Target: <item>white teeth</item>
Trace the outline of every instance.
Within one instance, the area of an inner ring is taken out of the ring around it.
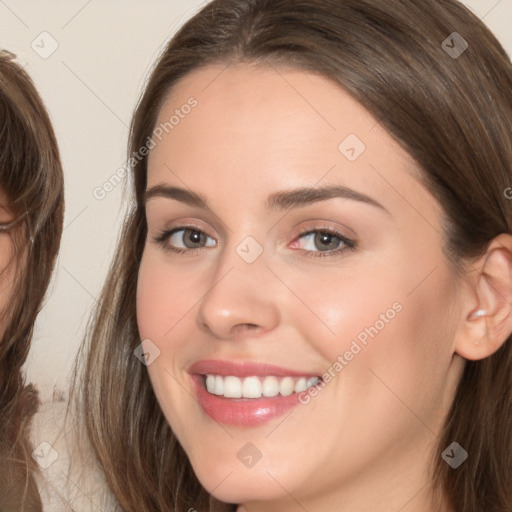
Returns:
[[[248,377],[244,379],[242,387],[242,396],[245,398],[260,398],[262,394],[262,384],[258,377]]]
[[[224,393],[224,380],[222,376],[215,376],[215,383],[214,394],[219,395],[223,395]]]
[[[208,375],[206,378],[206,387],[209,393],[214,394],[215,389],[215,385],[216,377],[213,375]]]
[[[236,377],[232,376],[228,376],[224,378],[224,396],[228,398],[242,398],[242,383],[240,379]]]
[[[288,396],[292,394],[294,390],[294,383],[295,385],[293,378],[289,377],[286,377],[281,381],[280,386],[280,392],[282,396]]]
[[[307,388],[306,378],[300,378],[295,384],[294,392],[297,393],[305,391]]]
[[[276,397],[279,392],[279,382],[277,378],[273,376],[269,376],[264,378],[263,384],[263,388],[262,392],[263,396],[268,397]]]
[[[242,398],[257,399],[262,397],[267,397],[288,396],[294,393],[299,393],[304,391],[320,382],[320,378],[316,377],[307,378],[305,377],[294,377],[288,376],[284,377],[268,376],[263,377],[255,376],[251,376],[241,379],[235,376],[228,376],[212,375],[206,375],[205,384],[206,388],[209,393],[230,398]]]

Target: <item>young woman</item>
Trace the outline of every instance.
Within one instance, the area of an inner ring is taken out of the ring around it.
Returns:
[[[512,65],[498,41],[478,19],[456,0],[213,0],[191,19],[168,44],[152,73],[133,119],[130,148],[135,204],[130,213],[89,336],[81,405],[90,442],[120,507],[125,511],[218,510],[259,511],[401,511],[501,512],[512,510],[512,342],[512,208],[508,193],[512,182]]]
[[[1,283],[0,312],[0,456],[2,463],[0,470],[0,510],[7,512],[36,511],[42,510],[33,475],[37,466],[31,455],[33,449],[28,442],[28,431],[31,418],[37,407],[37,394],[33,386],[26,386],[22,374],[22,367],[28,355],[33,328],[50,280],[60,241],[63,218],[63,176],[56,140],[47,112],[30,78],[9,52],[0,51],[0,277]]]

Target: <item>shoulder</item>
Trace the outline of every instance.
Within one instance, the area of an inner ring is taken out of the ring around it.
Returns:
[[[112,511],[116,509],[115,501],[106,484],[102,473],[95,462],[91,452],[78,444],[78,422],[71,412],[67,411],[67,402],[63,401],[43,402],[33,419],[30,438],[33,448],[32,455],[39,467],[39,473],[36,477],[36,482],[40,493],[44,511],[53,512],[72,512]]]

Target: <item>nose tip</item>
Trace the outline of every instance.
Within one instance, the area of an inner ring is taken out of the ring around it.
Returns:
[[[275,328],[279,321],[278,307],[270,290],[271,284],[267,282],[270,276],[263,279],[260,272],[238,272],[234,270],[204,295],[198,309],[197,322],[202,329],[208,331],[210,336],[223,339],[238,339],[249,336],[253,337],[258,336]]]

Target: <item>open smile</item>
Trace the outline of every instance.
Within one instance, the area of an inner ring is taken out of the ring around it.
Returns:
[[[217,360],[205,360],[192,365],[189,371],[193,380],[199,403],[206,414],[217,422],[248,427],[259,425],[283,414],[300,403],[298,395],[321,382],[321,377],[306,373],[302,373],[284,369],[272,365],[244,362],[233,362]]]

